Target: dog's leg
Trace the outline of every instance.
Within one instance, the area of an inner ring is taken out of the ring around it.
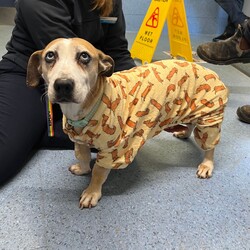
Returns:
[[[89,147],[83,144],[81,144],[75,143],[75,155],[76,157],[79,161],[80,162],[76,164],[71,166],[69,169],[69,170],[72,174],[79,175],[87,174],[91,172],[90,165],[91,155]]]
[[[102,193],[102,186],[106,180],[110,172],[110,170],[99,166],[96,163],[92,171],[92,177],[89,185],[86,190],[84,190],[80,198],[80,202],[79,206],[81,209],[86,208],[90,208],[96,206],[98,202],[101,197]]]
[[[186,124],[185,126],[181,126],[181,129],[179,129],[176,131],[174,131],[173,135],[178,138],[183,139],[189,138],[193,130],[194,126],[193,124]]]
[[[210,178],[212,176],[212,172],[214,168],[214,149],[209,150],[205,151],[205,156],[203,161],[198,167],[197,173],[196,174],[198,178]]]

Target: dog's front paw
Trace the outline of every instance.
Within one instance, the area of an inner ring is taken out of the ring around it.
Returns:
[[[199,178],[205,179],[206,178],[210,178],[212,176],[213,166],[209,164],[200,164],[196,173],[196,176]]]
[[[87,174],[91,172],[91,170],[89,166],[84,167],[80,165],[80,163],[73,165],[70,167],[69,166],[69,171],[73,174],[78,175],[82,175]]]
[[[80,202],[79,205],[80,209],[87,208],[91,208],[96,206],[98,202],[102,195],[101,196],[101,191],[94,191],[90,189],[92,188],[86,188],[88,189],[84,190],[80,198]]]

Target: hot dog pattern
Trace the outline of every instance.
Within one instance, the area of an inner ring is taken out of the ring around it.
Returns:
[[[219,141],[220,137],[221,124],[223,119],[224,108],[227,102],[228,94],[228,90],[219,78],[216,73],[197,64],[190,62],[185,62],[178,60],[164,60],[161,61],[137,67],[126,71],[115,73],[105,81],[105,89],[100,106],[92,119],[79,135],[77,134],[72,126],[64,119],[64,130],[70,137],[73,141],[85,143],[99,150],[97,158],[98,165],[107,168],[124,168],[133,161],[135,156],[146,140],[153,137],[168,127],[180,124],[191,123],[196,124],[194,135],[196,141],[203,150],[213,149]]]

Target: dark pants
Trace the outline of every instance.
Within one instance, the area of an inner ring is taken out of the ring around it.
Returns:
[[[233,24],[236,28],[238,24],[242,24],[246,18],[248,18],[242,11],[244,3],[244,0],[215,0],[225,11],[228,15],[228,22],[229,24]]]
[[[244,28],[244,36],[250,45],[250,19],[249,19]]]
[[[26,87],[26,72],[14,63],[5,59],[0,62],[0,185],[17,172],[25,163],[36,149],[40,147],[51,148],[62,148],[73,149],[73,143],[69,141],[68,137],[62,132],[61,115],[59,108],[56,108],[55,113],[55,138],[48,138],[47,133],[47,127],[45,105],[41,97],[43,93],[44,86],[34,89]]]

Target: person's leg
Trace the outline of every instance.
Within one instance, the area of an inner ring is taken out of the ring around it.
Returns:
[[[241,13],[240,15],[244,14],[242,15],[246,16],[243,12],[244,0],[229,0],[228,3],[229,1],[229,5],[231,6],[230,10],[235,12],[237,11]],[[229,15],[228,17],[228,21],[231,23],[234,23],[231,19]],[[236,9],[235,8],[234,10],[235,6],[237,6]],[[238,22],[237,25],[239,24]]]
[[[212,39],[213,42],[217,42],[223,40],[225,40],[229,38],[234,35],[235,31],[235,27],[233,23],[229,20],[229,19],[228,17],[228,22],[226,27],[225,28],[224,32],[220,35]]]
[[[239,27],[234,35],[230,38],[224,41],[217,43],[213,42],[207,43],[202,44],[197,47],[197,53],[200,58],[210,63],[223,65],[242,62],[243,63],[250,63],[250,18],[244,27]]]
[[[236,4],[237,4],[239,9],[242,11],[243,9],[244,4],[244,0],[235,0]]]
[[[244,1],[240,0],[215,0],[225,11],[228,15],[229,16],[229,20],[237,27],[238,24],[243,24],[244,21],[249,18],[249,17],[245,15],[242,11]]]
[[[244,3],[244,0],[233,0],[235,1],[227,0],[229,1],[214,0],[227,12],[232,12],[233,14],[228,15],[228,21],[224,31],[222,34],[212,39],[214,43],[222,40],[225,40],[229,38],[234,35],[235,31],[237,27],[238,23],[236,24],[231,20],[231,16],[233,16],[235,19],[234,15],[238,13],[240,13],[240,16],[245,16],[242,11]],[[235,10],[235,6],[237,6],[236,8]],[[238,19],[237,17],[236,19]]]
[[[217,43],[212,42],[199,45],[197,49],[197,53],[199,57],[208,62],[222,65],[235,63],[237,62],[250,63],[250,20],[248,20],[244,28],[239,28],[233,37],[229,38],[228,40]],[[240,120],[247,123],[250,123],[250,105],[244,105],[239,107],[236,112]]]
[[[250,105],[244,105],[240,107],[239,106],[236,112],[238,116],[238,118],[242,121],[246,123],[250,123]],[[243,36],[240,42],[241,48],[243,49],[250,50],[250,22],[247,22],[247,23],[244,29]]]
[[[250,45],[250,21],[249,21],[247,22],[246,23],[244,27],[243,34],[243,36]]]
[[[35,146],[40,140],[46,128],[46,115],[44,107],[44,104],[41,99],[41,91],[39,88],[35,89],[28,88],[26,85],[26,77],[25,72],[16,65],[4,59],[0,64],[0,186],[11,177],[15,175],[24,165],[30,156]]]

